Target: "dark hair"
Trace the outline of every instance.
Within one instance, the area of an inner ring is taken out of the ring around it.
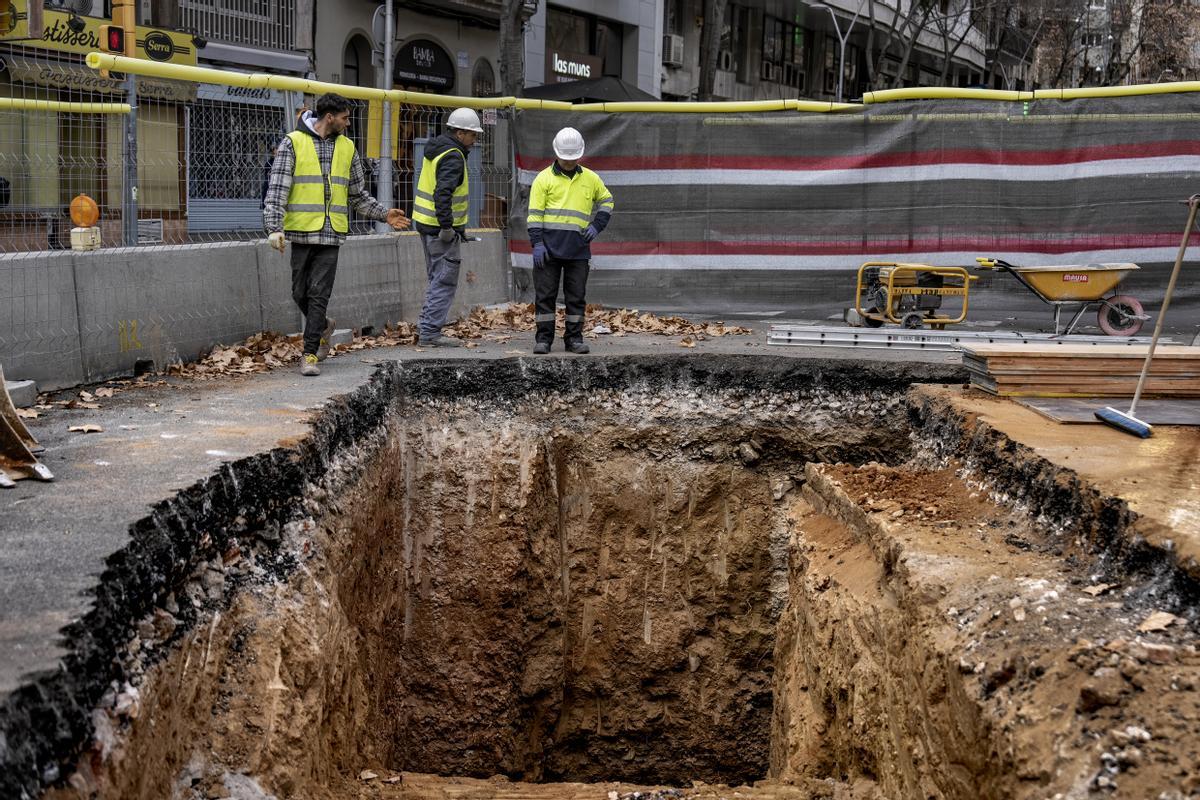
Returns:
[[[336,93],[326,93],[317,98],[315,105],[315,111],[318,119],[323,118],[327,114],[332,114],[336,115],[351,110],[352,104],[350,100]]]

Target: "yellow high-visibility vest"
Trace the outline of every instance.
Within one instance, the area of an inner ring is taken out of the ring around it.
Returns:
[[[323,174],[315,143],[310,135],[300,131],[294,131],[287,136],[292,142],[296,161],[283,224],[285,230],[299,232],[315,232],[323,229],[327,217],[334,231],[345,234],[349,231],[348,189],[355,148],[353,141],[340,134],[336,139],[328,183],[329,189],[329,201],[326,205],[326,178]]]
[[[450,148],[432,159],[427,158],[423,159],[422,171],[419,179],[411,217],[413,221],[434,227],[441,227],[437,217],[434,196],[437,185],[437,168],[441,160],[449,155],[462,157],[462,153],[456,148]],[[464,162],[463,179],[452,195],[453,228],[466,227],[468,221],[469,191],[469,181],[467,169]]]
[[[593,171],[580,165],[573,177],[558,173],[553,164],[541,171],[535,179],[530,192],[527,220],[527,227],[554,230],[574,231],[582,234],[598,213],[603,210],[611,214],[614,208],[613,197],[599,176]]]

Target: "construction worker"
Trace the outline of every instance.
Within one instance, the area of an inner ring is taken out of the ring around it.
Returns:
[[[461,340],[443,334],[458,282],[461,260],[460,241],[466,240],[469,182],[466,166],[467,156],[483,129],[478,114],[470,108],[458,108],[449,115],[446,132],[428,141],[424,150],[422,165],[413,206],[412,218],[420,234],[426,261],[428,286],[418,324],[418,346],[454,347],[463,345]]]
[[[552,143],[557,160],[538,174],[531,187],[527,222],[528,232],[533,251],[536,328],[534,354],[549,354],[555,331],[556,305],[560,276],[566,309],[564,344],[567,351],[578,354],[590,353],[590,349],[583,339],[586,287],[589,270],[590,244],[608,226],[614,207],[613,198],[598,175],[578,163],[585,151],[585,140],[576,129],[568,127],[558,131]]]
[[[327,92],[316,100],[315,113],[307,111],[300,116],[295,130],[282,140],[275,152],[264,202],[264,222],[270,246],[282,253],[291,241],[292,296],[305,318],[301,374],[309,377],[321,374],[317,364],[327,356],[335,321],[325,315],[334,284],[339,250],[349,230],[349,210],[352,206],[360,216],[386,222],[399,231],[407,229],[411,223],[400,209],[386,209],[365,191],[364,168],[352,141],[343,135],[350,125],[351,101],[339,95]]]

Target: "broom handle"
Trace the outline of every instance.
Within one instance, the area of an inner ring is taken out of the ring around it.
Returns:
[[[1146,358],[1141,371],[1129,412],[1129,416],[1134,416],[1151,364],[1152,360],[1164,323],[1165,318],[1173,293],[1197,215],[1197,210],[1200,203],[1200,195],[1194,195],[1188,200],[1189,210],[1188,221],[1169,281]]]

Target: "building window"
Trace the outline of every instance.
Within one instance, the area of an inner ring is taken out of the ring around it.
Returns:
[[[344,51],[343,66],[341,75],[343,83],[354,86],[361,86],[361,69],[362,61],[359,49],[359,41],[363,37],[355,36],[349,40]]]
[[[546,19],[546,43],[548,52],[556,52],[562,55],[588,56],[600,59],[600,75],[621,77],[623,73],[623,62],[624,28],[622,24],[549,6]]]
[[[495,73],[491,64],[485,59],[479,59],[475,65],[472,77],[472,95],[476,97],[492,97],[497,95]]]
[[[793,22],[767,15],[764,19],[762,43],[763,60],[775,65],[793,64],[803,66],[806,57],[808,32]]]
[[[1099,47],[1103,41],[1102,35],[1098,33],[1089,33],[1082,36],[1082,44],[1087,47]]]
[[[718,68],[735,72],[738,81],[749,82],[749,51],[750,7],[740,4],[730,3],[726,7],[720,42]]]
[[[599,56],[602,60],[602,74],[608,76],[621,77],[623,70],[623,48],[624,26],[620,24],[599,20],[595,20],[595,42],[593,55]]]
[[[683,35],[683,0],[667,0],[664,4],[664,31],[668,34],[679,35]]]
[[[592,51],[591,21],[588,17],[561,9],[551,7],[547,9],[546,20],[546,38],[548,47],[565,52],[586,55],[596,55]]]

